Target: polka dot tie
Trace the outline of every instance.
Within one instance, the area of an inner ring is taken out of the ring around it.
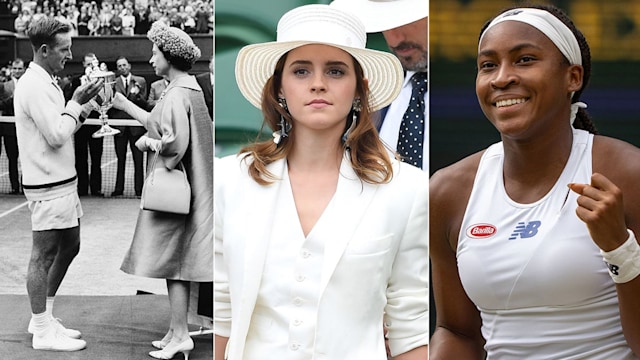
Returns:
[[[423,145],[425,126],[425,104],[424,97],[427,87],[427,76],[426,72],[418,72],[412,76],[411,80],[412,86],[412,92],[410,101],[401,123],[397,147],[397,151],[401,156],[403,161],[420,168],[422,167],[423,159]]]

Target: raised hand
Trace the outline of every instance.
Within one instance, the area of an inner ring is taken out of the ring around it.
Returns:
[[[580,184],[574,183],[568,184],[570,189],[580,195],[577,200],[578,205],[576,212],[578,218],[585,222],[590,233],[591,237],[598,247],[604,251],[610,251],[619,247],[628,238],[627,227],[625,221],[623,199],[622,191],[607,178],[603,175],[598,173],[594,173],[591,178],[591,184]]]
[[[101,91],[103,87],[104,79],[94,79],[79,86],[74,92],[71,99],[82,105],[84,104],[96,96]]]

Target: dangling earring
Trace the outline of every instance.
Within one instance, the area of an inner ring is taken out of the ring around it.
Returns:
[[[352,111],[351,109],[352,117],[352,122],[350,126],[343,135],[342,138],[342,142],[346,142],[349,136],[357,124],[357,119],[359,116],[362,109],[360,98],[355,98],[352,105]]]
[[[278,123],[279,130],[272,133],[274,144],[279,145],[284,137],[288,137],[288,133],[291,129],[291,124],[287,123],[283,115],[281,113],[279,125]],[[284,110],[288,112],[286,101],[284,98],[278,98],[278,103]]]

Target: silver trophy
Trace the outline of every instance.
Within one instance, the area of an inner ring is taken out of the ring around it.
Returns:
[[[115,92],[116,77],[114,72],[95,69],[89,75],[90,80],[99,79],[104,79],[103,88],[97,96],[102,100],[99,111],[100,111],[100,118],[102,125],[99,130],[92,134],[92,137],[96,138],[115,135],[121,132],[120,131],[109,126],[107,112],[112,106],[116,91]]]

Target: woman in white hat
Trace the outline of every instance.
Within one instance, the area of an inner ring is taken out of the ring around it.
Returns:
[[[191,185],[191,201],[188,215],[184,215],[140,209],[133,240],[121,267],[124,272],[145,277],[166,279],[171,313],[169,329],[163,339],[151,342],[158,350],[148,353],[153,358],[170,359],[178,352],[184,353],[186,360],[194,345],[187,328],[187,317],[191,285],[200,282],[211,282],[213,278],[212,250],[213,216],[212,212],[213,194],[212,184],[213,178],[213,130],[202,91],[195,78],[187,73],[200,55],[200,51],[188,34],[174,27],[169,27],[160,22],[155,22],[146,36],[153,42],[151,62],[157,75],[171,81],[150,113],[139,108],[119,93],[115,94],[114,107],[124,110],[144,125],[148,132],[136,142],[136,146],[150,157],[159,154],[156,167],[176,168],[181,163]],[[149,160],[147,173],[151,172],[155,162]]]
[[[239,52],[236,65],[237,84],[245,98],[263,111],[265,125],[274,130],[273,139],[257,142],[242,149],[239,154],[217,160],[215,164],[214,322],[216,360],[229,359],[387,359],[382,323],[387,327],[391,353],[398,359],[424,359],[427,355],[428,327],[428,290],[427,177],[418,169],[390,158],[371,121],[371,113],[392,101],[399,91],[403,76],[401,65],[392,54],[366,49],[366,34],[362,23],[354,16],[325,5],[307,5],[288,11],[278,23],[277,41],[246,46]]]

